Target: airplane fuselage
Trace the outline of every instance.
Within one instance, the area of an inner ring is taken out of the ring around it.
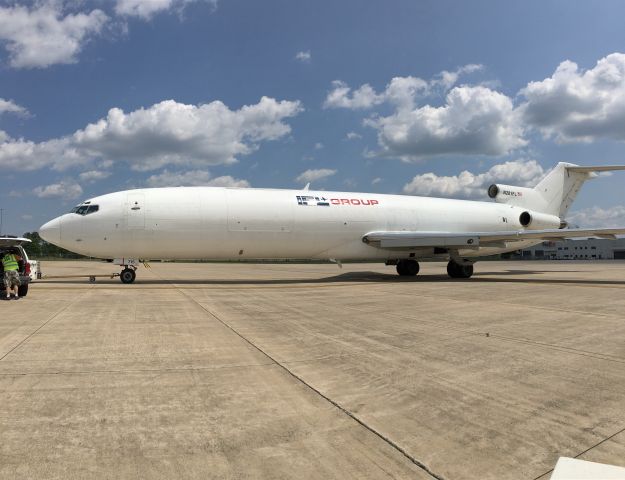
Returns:
[[[381,260],[403,258],[435,258],[442,253],[429,248],[400,251],[379,248],[363,243],[362,237],[372,231],[479,232],[522,230],[518,217],[525,209],[507,204],[397,195],[344,192],[206,187],[174,187],[123,191],[92,198],[82,206],[98,206],[97,211],[88,214],[68,213],[46,224],[46,236],[54,243],[77,253],[99,258],[182,259],[296,259]],[[476,257],[516,250],[539,242],[534,239],[491,247],[467,248],[456,253],[464,257]]]

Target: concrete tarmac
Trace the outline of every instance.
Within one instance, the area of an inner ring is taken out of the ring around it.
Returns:
[[[81,478],[368,479],[391,478],[428,479],[547,479],[559,455],[625,466],[625,262],[478,262],[473,279],[450,280],[442,263],[423,263],[418,278],[397,277],[393,268],[377,264],[309,265],[155,263],[139,269],[136,284],[123,286],[118,279],[51,279],[34,283],[26,299],[0,303],[0,478]],[[47,275],[84,275],[119,271],[113,265],[95,262],[42,262]]]

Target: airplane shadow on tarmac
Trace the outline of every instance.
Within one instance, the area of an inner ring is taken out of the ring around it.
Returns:
[[[251,278],[227,279],[180,279],[168,278],[158,279],[137,277],[136,285],[248,285],[252,286],[265,285],[307,285],[341,283],[454,283],[462,282],[483,283],[508,283],[588,285],[625,286],[625,281],[592,279],[542,278],[517,278],[521,275],[544,275],[546,271],[522,270],[506,270],[494,272],[477,272],[469,279],[453,279],[445,275],[418,275],[414,277],[403,277],[393,273],[383,273],[371,271],[347,272],[327,277],[316,278],[260,279]],[[87,283],[71,279],[44,280],[44,283],[66,284]],[[119,280],[115,279],[97,280],[100,285],[119,285]],[[578,271],[566,271],[561,273],[574,273]]]

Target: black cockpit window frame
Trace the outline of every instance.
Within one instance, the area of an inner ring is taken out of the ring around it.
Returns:
[[[83,216],[91,214],[96,212],[100,209],[98,205],[90,205],[90,202],[85,202],[85,203],[77,206],[73,208],[70,212],[70,213],[74,213]]]

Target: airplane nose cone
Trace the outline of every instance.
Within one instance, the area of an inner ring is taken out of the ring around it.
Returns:
[[[40,227],[39,232],[40,237],[46,241],[55,245],[59,245],[61,240],[61,218],[56,218],[46,223]]]

